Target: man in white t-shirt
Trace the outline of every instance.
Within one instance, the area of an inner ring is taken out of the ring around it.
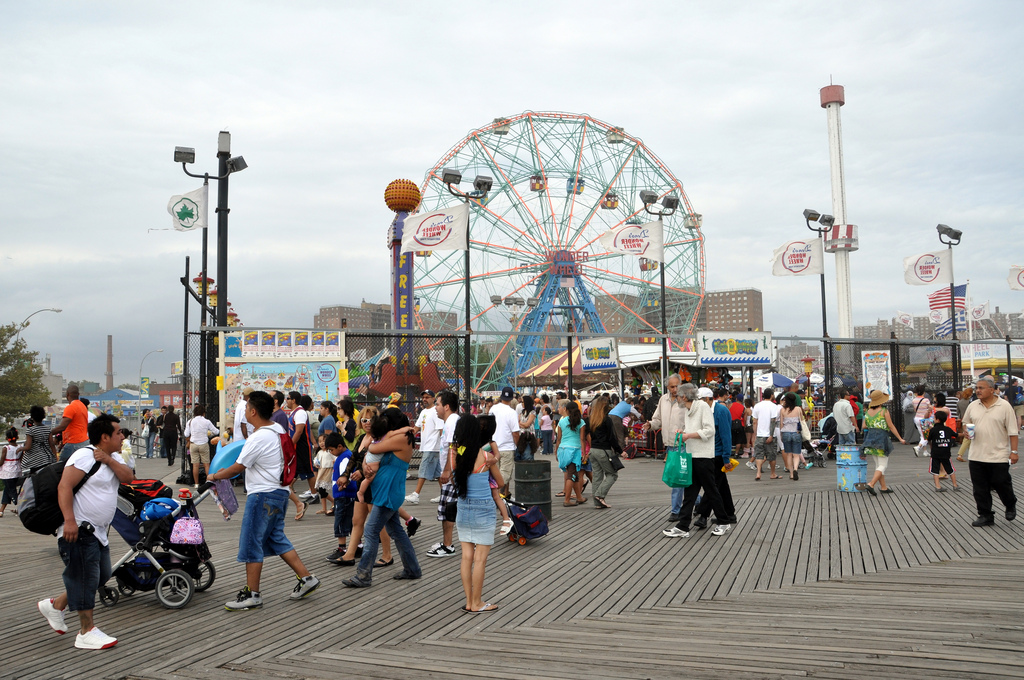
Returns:
[[[514,390],[507,385],[502,391],[500,401],[491,408],[490,415],[494,417],[496,422],[496,428],[493,440],[499,449],[499,467],[504,483],[501,493],[507,497],[509,495],[514,468],[514,456],[520,433],[520,420],[510,403],[514,396]]]
[[[280,436],[286,434],[280,425],[270,420],[274,410],[274,397],[262,391],[255,391],[249,395],[246,418],[255,428],[254,432],[248,437],[235,463],[210,475],[209,480],[229,479],[245,471],[246,503],[240,531],[238,561],[246,564],[246,585],[233,600],[226,603],[225,608],[230,611],[242,611],[262,607],[260,581],[264,558],[270,555],[279,555],[295,573],[298,581],[289,598],[295,600],[305,598],[319,587],[320,581],[306,569],[284,531],[284,517],[290,494],[289,486],[282,484],[284,457]]]
[[[58,502],[64,518],[62,534],[58,540],[58,551],[65,565],[63,576],[66,591],[57,597],[41,600],[37,606],[51,627],[61,635],[68,631],[63,612],[68,609],[78,613],[80,628],[74,646],[83,649],[105,649],[117,645],[117,639],[107,635],[94,625],[93,614],[96,592],[111,576],[111,566],[109,552],[108,530],[116,509],[119,483],[133,481],[134,475],[119,453],[124,436],[118,426],[119,420],[104,413],[88,424],[89,445],[78,449],[67,459],[58,489]]]
[[[236,405],[233,424],[233,439],[236,441],[243,439],[247,439],[252,429],[246,418],[247,403],[249,396],[255,389],[251,387],[245,387],[242,393],[242,398]]]
[[[455,489],[451,479],[454,465],[450,449],[450,445],[454,438],[455,427],[459,419],[458,410],[459,406],[457,394],[445,389],[437,395],[435,405],[436,416],[444,423],[439,441],[439,449],[444,459],[444,464],[440,479],[442,485],[438,505],[437,519],[442,522],[443,537],[441,542],[434,545],[426,553],[428,557],[446,557],[456,554],[453,538],[454,523],[445,519],[446,504],[456,499]]]
[[[769,388],[764,390],[761,400],[752,408],[752,426],[754,430],[755,438],[754,452],[757,474],[755,479],[760,481],[764,460],[769,461],[771,479],[779,478],[776,474],[776,461],[778,449],[774,433],[781,408],[778,404],[772,403],[773,390]]]
[[[192,465],[195,487],[198,488],[201,468],[205,468],[207,474],[210,469],[211,455],[209,443],[209,433],[219,434],[219,430],[205,416],[205,407],[201,404],[196,404],[193,409],[193,418],[186,423],[184,434],[188,447]]]
[[[420,435],[420,459],[417,485],[414,492],[406,496],[406,502],[418,505],[420,493],[426,480],[439,480],[442,470],[439,456],[440,448],[440,438],[445,423],[437,415],[435,407],[435,393],[430,390],[424,390],[421,394],[422,409],[419,414],[414,425],[414,432]],[[432,501],[438,502],[439,498]]]

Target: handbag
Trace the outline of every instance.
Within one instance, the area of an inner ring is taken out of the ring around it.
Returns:
[[[665,484],[673,488],[684,488],[692,485],[692,457],[686,450],[685,444],[682,439],[681,433],[676,434],[676,445],[666,451],[665,465],[662,479]]]
[[[617,471],[621,470],[625,468],[625,466],[621,459],[620,455],[615,454],[610,457],[609,461],[613,470]]]
[[[173,526],[170,537],[171,544],[186,545],[199,545],[204,542],[202,522],[198,519],[189,517],[185,517],[177,519]]]

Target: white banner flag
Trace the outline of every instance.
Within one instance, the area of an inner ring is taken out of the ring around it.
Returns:
[[[934,309],[929,312],[929,317],[930,321],[934,324],[939,324],[948,319],[949,315],[948,309]]]
[[[912,314],[898,311],[895,318],[896,322],[901,324],[907,326],[912,329],[914,328],[914,318]]]
[[[984,304],[971,306],[969,312],[971,321],[980,321],[991,318],[989,304],[988,300]]]
[[[601,245],[612,251],[633,255],[655,261],[664,262],[663,247],[663,224],[659,221],[653,221],[639,225],[621,225],[604,232],[599,238]]]
[[[774,251],[772,275],[777,276],[790,276],[819,275],[824,273],[822,243],[819,238],[806,241],[793,241],[785,244]]]
[[[950,258],[950,251],[946,249],[908,257],[903,259],[905,282],[911,285],[948,285],[952,283],[952,268]]]
[[[204,185],[196,190],[185,194],[172,196],[167,207],[168,212],[172,217],[173,229],[180,231],[190,231],[207,227],[208,203],[208,185]]]
[[[469,206],[464,202],[452,208],[427,212],[405,219],[402,240],[401,253],[420,251],[463,250],[468,249]]]
[[[1015,290],[1024,290],[1024,267],[1018,266],[1011,266],[1009,272],[1007,279],[1010,289]]]

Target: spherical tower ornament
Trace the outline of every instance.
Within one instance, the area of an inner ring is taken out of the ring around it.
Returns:
[[[421,200],[421,196],[419,188],[415,182],[405,179],[397,179],[387,185],[384,196],[385,202],[389,209],[395,212],[412,212],[417,208]]]

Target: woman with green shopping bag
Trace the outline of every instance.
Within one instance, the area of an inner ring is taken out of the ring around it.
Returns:
[[[676,430],[665,437],[667,430],[663,428],[663,436],[666,441],[675,441],[685,447],[685,454],[691,457],[691,482],[684,492],[679,521],[674,528],[662,531],[665,536],[684,539],[689,536],[690,524],[697,496],[701,491],[713,510],[717,523],[711,534],[718,536],[724,535],[732,528],[715,480],[714,451],[715,428],[712,410],[708,404],[698,398],[698,388],[690,382],[678,387],[678,394],[682,401],[682,422],[675,422]]]

